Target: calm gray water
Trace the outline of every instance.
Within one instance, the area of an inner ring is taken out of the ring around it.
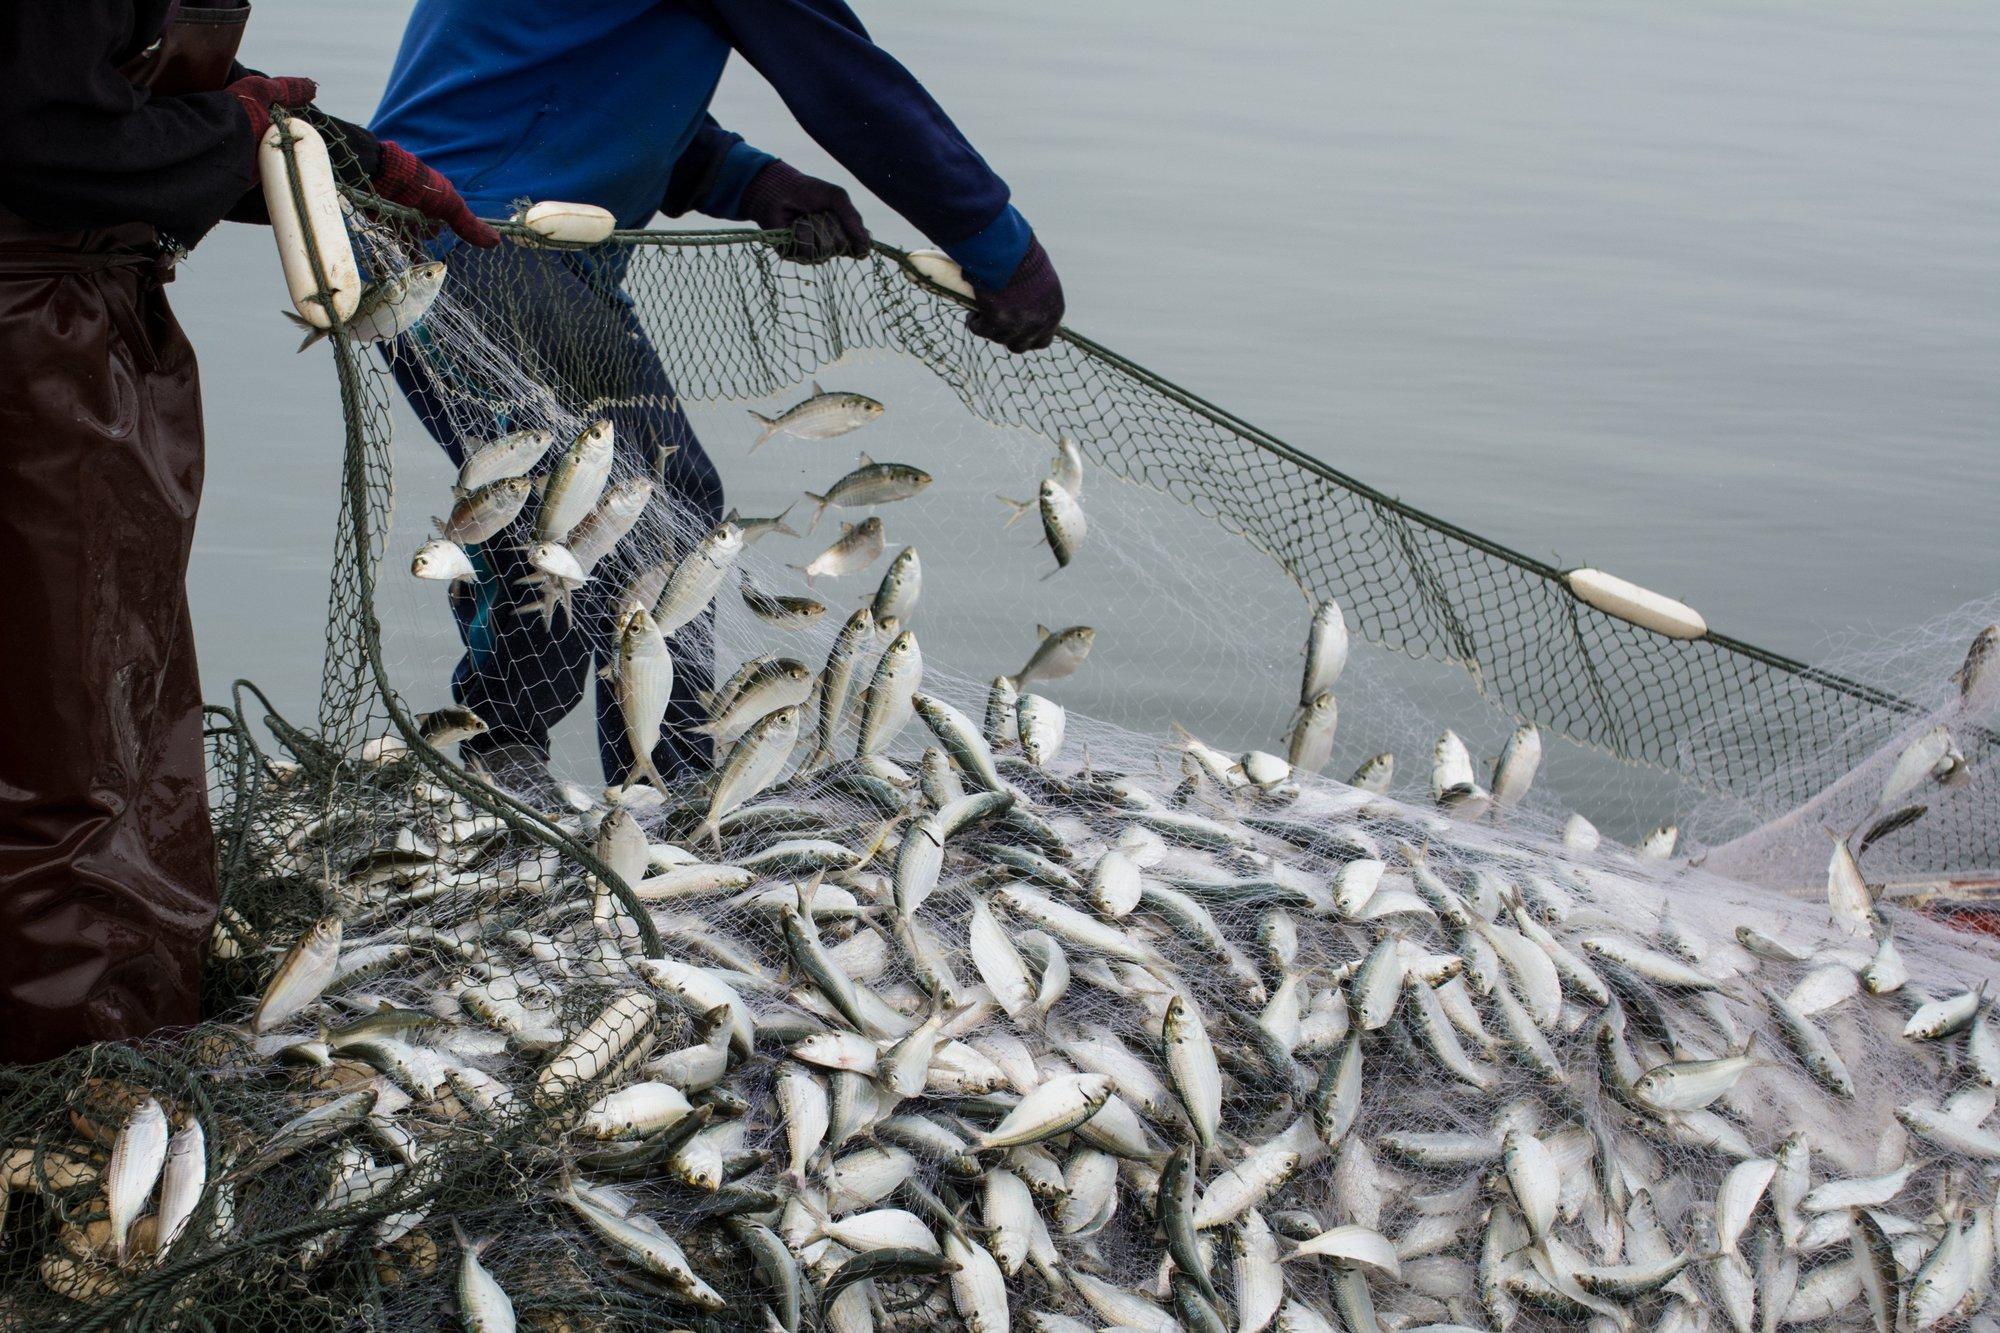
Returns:
[[[1889,635],[2000,589],[1992,444],[2000,396],[2000,12],[1989,5],[1266,3],[1255,14],[1191,3],[861,2],[874,35],[916,70],[1010,182],[1062,271],[1074,325],[1358,476],[1531,553],[1602,566],[1691,601],[1721,630],[1809,657],[1835,637]],[[232,226],[203,244],[173,294],[204,359],[212,462],[193,579],[206,683],[213,697],[237,674],[260,679],[286,707],[308,713],[317,683],[340,430],[328,362],[294,355],[275,258],[265,233]],[[263,0],[244,55],[262,69],[318,77],[329,109],[364,119],[380,90],[408,5],[402,0]],[[807,170],[839,176],[751,70],[736,66],[725,82],[717,117]],[[868,219],[888,240],[920,240],[877,204]]]

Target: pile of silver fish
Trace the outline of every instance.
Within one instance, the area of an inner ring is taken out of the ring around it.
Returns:
[[[96,1305],[162,1267],[243,1244],[265,1178],[314,1182],[277,1234],[296,1280],[364,1255],[412,1327],[1084,1330],[1876,1329],[1995,1327],[2000,965],[1875,901],[1845,841],[1836,845],[1825,898],[1805,903],[1677,866],[1671,825],[1627,851],[1575,818],[1558,840],[1512,826],[1542,757],[1536,730],[1516,731],[1482,782],[1464,741],[1447,731],[1434,750],[1428,797],[1393,798],[1389,755],[1325,782],[1348,632],[1338,606],[1315,615],[1287,754],[1223,751],[1182,732],[1121,772],[1082,751],[1060,704],[1034,688],[1083,668],[1093,631],[1046,631],[1026,666],[979,691],[923,674],[912,550],[903,574],[849,618],[822,666],[754,657],[710,701],[718,770],[698,788],[640,781],[546,812],[611,872],[590,876],[378,738],[341,762],[351,809],[313,798],[312,762],[269,762],[270,803],[246,847],[254,877],[323,912],[283,927],[234,902],[217,925],[216,958],[257,978],[239,1023],[198,1032],[186,1058],[270,1089],[271,1124],[214,1123],[175,1089],[107,1078],[72,1141],[6,1147],[8,1193],[77,1203],[35,1270],[55,1296]],[[728,521],[627,604],[612,679],[635,753],[652,751],[673,673],[662,637],[713,603],[753,527],[782,523]],[[616,524],[596,461],[610,430],[600,422],[571,442],[540,493],[537,560],[557,605],[601,554],[585,523]],[[433,561],[440,576],[523,511],[518,459],[552,447],[537,437],[475,453]],[[1065,444],[1035,503],[1060,570],[1083,541],[1080,458]],[[922,489],[866,457],[815,503],[880,505]],[[869,413],[816,394],[765,430],[825,439]],[[804,571],[837,579],[882,554],[881,520],[868,518]],[[423,733],[442,742],[478,730],[470,714],[440,709]],[[485,1206],[468,1208],[452,1174],[485,1160]],[[748,585],[780,631],[808,612]],[[550,1289],[624,1293],[600,1315]],[[479,1145],[500,1145],[514,1169],[496,1173]]]

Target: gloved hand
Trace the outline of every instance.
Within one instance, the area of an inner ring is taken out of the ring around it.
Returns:
[[[767,230],[791,230],[794,238],[786,258],[814,265],[835,257],[864,258],[869,252],[869,234],[843,187],[803,174],[782,161],[773,161],[757,173],[744,188],[741,203],[744,218]]]
[[[394,142],[380,141],[380,161],[372,179],[373,189],[386,200],[409,207],[444,225],[468,243],[481,248],[497,247],[501,238],[493,228],[475,216],[449,180]]]
[[[236,95],[252,126],[255,140],[260,143],[269,126],[271,108],[275,105],[291,110],[307,106],[315,97],[317,88],[314,80],[298,77],[273,78],[260,75],[250,75],[229,84],[226,90]]]
[[[1005,287],[995,292],[975,287],[975,308],[966,318],[966,328],[975,335],[999,343],[1015,354],[1049,346],[1066,310],[1061,285],[1050,260],[1038,239],[1031,238],[1030,246]]]

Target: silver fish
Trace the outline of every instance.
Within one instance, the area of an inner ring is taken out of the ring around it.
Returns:
[[[841,536],[829,547],[807,564],[789,566],[805,574],[809,585],[817,576],[839,577],[867,567],[880,557],[885,547],[883,524],[879,517],[871,516],[859,524],[843,524]]]
[[[700,616],[714,599],[730,569],[741,555],[746,542],[742,530],[726,520],[702,538],[688,555],[675,566],[653,609],[653,617],[663,634],[671,635]]]
[[[776,434],[784,434],[807,440],[831,439],[860,428],[879,418],[886,409],[882,403],[857,393],[843,391],[827,392],[816,380],[812,382],[810,396],[774,417],[753,410],[748,414],[764,428],[750,447],[753,453]]]
[[[1037,624],[1036,632],[1040,642],[1024,667],[1008,679],[1016,691],[1024,690],[1034,680],[1050,681],[1065,678],[1075,673],[1086,659],[1093,645],[1096,631],[1089,626],[1075,626],[1057,632]]]
[[[1295,769],[1308,774],[1318,774],[1330,762],[1334,738],[1339,716],[1337,702],[1331,690],[1317,696],[1301,710],[1290,734],[1287,750],[1287,762]]]
[[[166,1113],[156,1098],[149,1095],[134,1111],[115,1139],[105,1174],[110,1235],[115,1261],[122,1265],[127,1259],[129,1234],[154,1189],[168,1158],[169,1128]]]
[[[789,631],[804,629],[818,620],[826,611],[825,604],[809,597],[771,593],[757,586],[745,570],[740,574],[740,589],[743,603],[759,620],[775,629]]]
[[[733,507],[725,517],[724,522],[732,524],[741,529],[745,543],[753,543],[774,532],[795,537],[801,535],[789,526],[786,520],[798,502],[794,502],[777,516],[764,518],[750,518],[742,516]]]
[[[797,742],[802,709],[795,704],[773,712],[751,726],[719,766],[706,815],[700,830],[720,846],[720,819],[767,787],[781,775]]]
[[[910,546],[904,548],[891,562],[875,595],[872,606],[873,619],[884,633],[896,633],[913,611],[921,594],[922,572],[917,548]]]
[[[1952,681],[1958,688],[1962,704],[1968,707],[1974,706],[1981,700],[1990,681],[1996,660],[2000,660],[2000,624],[1986,626],[1974,638],[1959,669],[1953,673]]]
[[[851,615],[838,635],[819,677],[819,718],[814,752],[807,762],[807,767],[816,767],[833,759],[841,724],[846,713],[862,651],[874,638],[876,627],[869,608],[863,607]]]
[[[855,469],[839,479],[824,493],[806,492],[806,498],[815,502],[816,508],[807,529],[812,530],[828,507],[867,507],[895,502],[913,497],[927,488],[933,480],[929,474],[913,466],[897,463],[878,463],[863,451]]]
[[[412,328],[426,315],[445,284],[447,268],[443,261],[431,260],[365,284],[359,295],[354,312],[346,322],[346,335],[355,343],[365,345],[391,339]],[[301,352],[330,334],[330,330],[319,328],[291,311],[285,311],[285,317],[308,333],[297,349]]]
[[[614,459],[614,430],[609,420],[600,418],[586,427],[557,460],[546,477],[533,530],[535,539],[560,543],[594,510],[608,482]]]
[[[338,970],[343,924],[340,916],[332,915],[321,919],[300,938],[280,963],[252,1018],[252,1031],[259,1033],[266,1032],[307,1007],[331,984]]]
[[[411,573],[421,579],[454,583],[476,579],[476,572],[464,550],[453,542],[440,538],[425,542],[415,553],[411,563]]]
[[[1531,786],[1542,757],[1543,748],[1539,729],[1531,722],[1517,728],[1509,737],[1495,763],[1491,783],[1491,793],[1495,805],[1503,808],[1517,805],[1526,795]]]
[[[1299,702],[1301,706],[1310,705],[1313,700],[1333,687],[1345,666],[1349,653],[1349,637],[1342,608],[1330,598],[1318,606],[1313,615],[1305,648],[1305,666]]]
[[[466,456],[453,489],[455,494],[468,494],[496,481],[527,475],[542,461],[553,444],[553,433],[545,429],[531,429],[512,432],[481,444]]]
[[[922,682],[924,660],[914,632],[904,631],[893,640],[877,665],[863,698],[857,757],[872,755],[885,748],[911,717],[915,695]]]
[[[658,771],[653,756],[662,732],[663,718],[673,690],[674,674],[673,659],[660,630],[644,607],[629,607],[621,624],[616,663],[610,667],[616,697],[636,771],[665,793],[667,782]]]
[[[504,530],[518,517],[533,491],[532,483],[525,478],[516,477],[493,483],[458,499],[448,518],[433,520],[440,537],[461,547],[474,545],[487,540]]]
[[[1361,790],[1377,794],[1385,794],[1393,781],[1395,762],[1393,754],[1385,752],[1374,756],[1362,764],[1349,779],[1349,785]]]

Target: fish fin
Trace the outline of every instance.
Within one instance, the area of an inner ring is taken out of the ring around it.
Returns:
[[[1038,623],[1035,627],[1038,640],[1045,640],[1053,637],[1053,631],[1043,624]]]
[[[739,511],[736,507],[731,507],[722,520],[722,524],[733,524],[738,523],[740,518]]]
[[[664,795],[669,792],[669,785],[660,773],[651,753],[635,756],[634,772],[647,781],[651,782],[657,791]],[[637,785],[637,781],[629,775],[625,786],[629,789]]]
[[[1059,574],[1066,566],[1058,562],[1057,567],[1042,576],[1038,581],[1045,582]]]
[[[1037,507],[1038,500],[1021,501],[1002,495],[995,495],[997,499],[1012,511],[1002,529],[1011,527],[1023,517]]]
[[[868,453],[864,450],[858,454],[858,467],[865,467],[873,466],[875,461]]]
[[[815,378],[811,383],[811,388],[813,396],[822,396],[825,392],[818,381]]]
[[[789,564],[786,567],[804,574],[809,588],[813,586],[814,575],[807,565]]]
[[[434,528],[440,536],[446,536],[448,533],[448,527],[445,519],[434,517],[433,522]]]

